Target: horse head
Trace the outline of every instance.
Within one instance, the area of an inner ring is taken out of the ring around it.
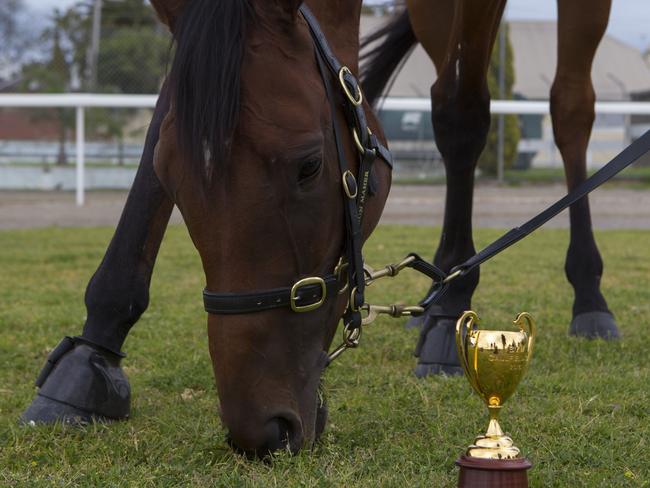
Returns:
[[[348,304],[349,292],[339,293],[345,283],[321,287],[318,278],[300,289],[316,293],[316,307],[287,306],[246,312],[251,291],[281,289],[300,283],[303,278],[330,276],[347,248],[345,201],[339,153],[349,162],[351,174],[359,171],[360,157],[344,111],[338,77],[327,72],[331,85],[337,87],[335,100],[329,100],[309,27],[295,0],[192,0],[174,23],[176,54],[169,78],[172,106],[161,128],[155,163],[157,175],[181,211],[204,267],[207,291],[221,297],[234,296],[228,303],[239,311],[210,313],[208,319],[209,344],[223,421],[235,448],[256,455],[287,447],[294,451],[311,444],[325,427],[326,411],[319,387],[337,325]],[[361,0],[322,1],[308,2],[337,58],[356,73],[358,62],[358,35]],[[378,159],[371,172],[372,189],[364,209],[360,241],[367,239],[378,222],[390,187],[390,168]],[[381,129],[367,106],[368,128],[383,141]],[[341,128],[337,147],[333,124]],[[289,300],[299,298],[300,290],[292,290]],[[268,295],[252,293],[262,302]]]

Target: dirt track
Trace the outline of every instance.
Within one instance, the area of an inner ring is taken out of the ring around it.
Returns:
[[[127,192],[98,192],[88,193],[86,206],[79,208],[74,205],[74,194],[63,192],[0,192],[0,229],[48,227],[53,226],[72,227],[113,226],[117,225]],[[562,185],[551,186],[503,187],[492,185],[482,185],[477,188],[474,199],[474,225],[480,227],[508,228],[519,225],[566,193]],[[597,189],[592,195],[591,202],[594,226],[601,229],[630,228],[650,229],[650,191],[613,187]],[[442,224],[445,190],[444,186],[405,186],[397,185],[393,188],[382,219],[384,224],[405,224],[426,226]],[[565,212],[546,225],[550,227],[568,227],[568,214]],[[176,210],[171,221],[177,223],[183,221]]]

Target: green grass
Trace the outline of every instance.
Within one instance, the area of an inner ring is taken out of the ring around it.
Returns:
[[[565,184],[565,174],[563,168],[531,168],[526,170],[517,170],[509,169],[504,172],[504,184],[511,186],[535,185],[544,184]],[[650,167],[646,166],[633,166],[626,169],[604,185],[609,186],[615,186],[620,188],[639,189],[646,189],[650,188]],[[437,185],[445,183],[445,175],[439,176],[418,179],[420,178],[401,178],[397,174],[393,182],[399,184],[422,185],[429,185],[433,184]],[[497,176],[486,174],[478,176],[478,182],[495,182]],[[590,170],[589,175],[593,174],[595,170]]]
[[[9,231],[0,233],[0,486],[339,486],[452,487],[458,475],[453,461],[486,425],[486,411],[464,378],[434,377],[419,381],[412,374],[415,331],[404,331],[401,321],[384,319],[367,328],[360,349],[347,353],[326,375],[331,421],[320,444],[294,457],[280,453],[271,464],[247,461],[229,451],[219,422],[200,297],[203,279],[199,261],[183,227],[171,227],[164,243],[153,280],[151,306],[127,339],[125,366],[133,388],[132,419],[111,425],[95,425],[82,429],[58,426],[31,428],[17,426],[16,419],[36,392],[32,384],[49,351],[64,335],[79,333],[84,319],[83,291],[113,232],[108,229]],[[650,231],[600,232],[597,236],[607,267],[602,286],[625,334],[621,342],[585,341],[566,337],[573,294],[561,271],[568,238],[566,230],[542,230],[485,265],[474,305],[485,323],[505,328],[518,312],[526,309],[538,319],[539,335],[531,369],[503,413],[502,424],[534,465],[530,473],[531,487],[650,487],[650,414],[648,336],[650,321]],[[366,246],[367,261],[376,266],[399,259],[410,250],[430,256],[439,230],[391,226],[380,228]],[[381,304],[399,300],[414,303],[427,288],[426,280],[406,272],[396,282],[373,286],[368,299]],[[485,245],[500,233],[488,229],[476,233],[477,246]]]
[[[504,175],[504,179],[506,183],[513,185],[561,183],[566,182],[563,168],[532,168],[527,170],[507,170]],[[606,184],[611,185],[622,186],[629,188],[650,188],[650,167],[633,166],[624,170],[613,178],[614,179]],[[589,175],[593,174],[595,170],[590,170]]]

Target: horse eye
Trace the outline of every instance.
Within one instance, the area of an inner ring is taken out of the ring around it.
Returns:
[[[319,172],[322,163],[321,159],[310,159],[302,163],[298,179],[301,182],[313,177]]]

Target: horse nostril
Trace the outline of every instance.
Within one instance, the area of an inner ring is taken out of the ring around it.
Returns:
[[[290,443],[291,437],[291,430],[292,430],[290,422],[286,419],[282,417],[275,417],[268,421],[265,426],[265,433],[267,441],[266,447],[267,447],[269,451],[274,451],[286,448]]]
[[[231,426],[227,438],[228,443],[236,452],[244,455],[251,459],[256,458],[265,459],[271,452],[288,449],[294,454],[302,447],[304,432],[303,434],[300,418],[292,413],[272,417],[264,423],[251,423],[239,424]]]

